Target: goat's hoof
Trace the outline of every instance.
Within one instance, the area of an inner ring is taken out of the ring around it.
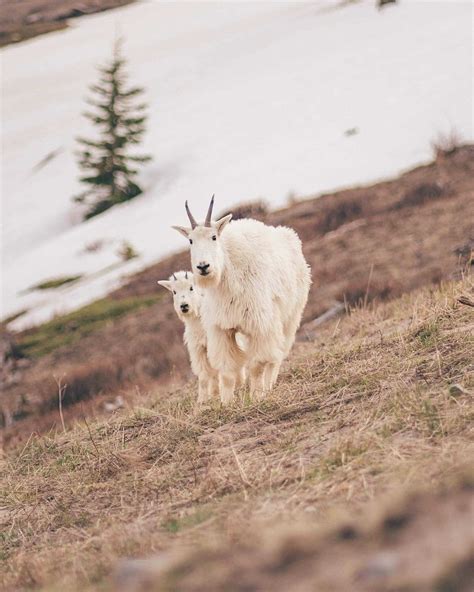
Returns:
[[[263,401],[266,397],[268,393],[268,391],[264,390],[257,390],[253,392],[252,392],[250,396],[251,397],[251,401],[255,402],[259,402]]]

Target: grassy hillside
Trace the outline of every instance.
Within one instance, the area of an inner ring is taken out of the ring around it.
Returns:
[[[472,251],[474,244],[474,146],[464,146],[448,153],[441,151],[433,163],[408,172],[395,179],[297,202],[280,211],[269,212],[260,203],[248,208],[235,208],[233,213],[259,217],[268,223],[291,225],[302,238],[305,255],[312,268],[313,283],[299,336],[301,340],[312,339],[315,334],[313,321],[340,302],[348,307],[370,302],[389,300],[420,287],[458,278],[473,264]],[[60,425],[58,410],[58,390],[54,376],[62,378],[66,386],[63,403],[66,425],[84,415],[90,417],[104,412],[104,399],[120,390],[125,400],[135,401],[137,388],[142,391],[182,384],[191,376],[186,352],[182,344],[182,325],[175,315],[169,295],[156,285],[156,281],[167,277],[175,270],[189,268],[189,253],[183,251],[156,264],[129,279],[121,288],[103,300],[37,328],[15,336],[19,349],[27,357],[14,366],[14,377],[0,393],[0,419],[5,445],[26,440],[33,431],[45,432]]]
[[[80,340],[88,334],[96,332],[105,325],[131,312],[145,308],[157,303],[161,298],[162,294],[158,293],[154,295],[117,300],[109,298],[104,298],[71,313],[57,317],[35,329],[31,331],[25,331],[19,341],[19,346],[23,355],[34,358],[39,358],[61,347],[67,346]]]
[[[73,427],[46,436],[31,435],[27,443],[7,452],[1,464],[0,538],[1,582],[3,589],[82,590],[335,590],[467,591],[473,574],[474,475],[468,471],[473,467],[474,308],[460,303],[458,298],[472,299],[474,285],[470,277],[410,294],[389,303],[358,307],[348,316],[329,323],[313,342],[298,343],[271,396],[259,405],[248,402],[244,392],[231,408],[221,409],[217,402],[203,410],[195,409],[195,384],[117,414],[107,421],[80,421]],[[119,558],[151,556],[149,561],[123,564]]]

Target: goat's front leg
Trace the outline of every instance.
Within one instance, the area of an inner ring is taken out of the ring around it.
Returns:
[[[198,378],[198,396],[197,403],[202,404],[206,402],[209,398],[210,383],[210,379],[207,373],[202,372]]]
[[[225,405],[231,403],[233,399],[237,380],[240,370],[244,364],[244,354],[236,345],[234,336],[231,331],[221,329],[215,325],[208,332],[208,356],[211,366],[219,372],[219,387],[221,402]]]
[[[221,401],[223,405],[228,405],[233,401],[235,388],[236,384],[236,377],[235,373],[220,373],[219,378],[219,388]]]
[[[272,390],[277,380],[281,365],[281,362],[271,362],[266,365],[265,370],[265,386],[266,390]]]
[[[209,381],[208,392],[209,399],[211,399],[219,396],[219,377],[217,372],[214,372],[210,377]]]

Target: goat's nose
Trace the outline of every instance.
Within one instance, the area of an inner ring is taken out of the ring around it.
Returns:
[[[210,265],[211,264],[206,264],[202,262],[196,267],[200,270],[201,274],[206,274]]]
[[[189,305],[185,303],[182,303],[180,306],[180,307],[183,313],[184,312],[188,312],[189,308]]]

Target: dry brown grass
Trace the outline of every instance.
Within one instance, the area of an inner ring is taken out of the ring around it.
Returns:
[[[432,140],[431,144],[434,157],[438,159],[451,156],[463,145],[463,140],[461,135],[454,127],[448,131],[444,132],[439,132],[436,137]]]
[[[237,213],[260,216],[269,224],[284,224],[293,226],[303,240],[305,256],[312,267],[314,280],[304,318],[306,324],[333,307],[335,301],[357,304],[390,299],[420,287],[459,277],[463,269],[473,265],[472,249],[474,244],[474,146],[460,148],[452,155],[404,174],[396,179],[371,186],[351,189],[295,203],[278,212],[267,212],[263,203],[242,206]],[[53,374],[64,377],[69,386],[65,394],[65,420],[67,424],[84,414],[90,416],[99,412],[102,398],[118,389],[131,399],[136,385],[143,390],[174,382],[183,384],[190,376],[189,362],[181,339],[182,327],[173,310],[171,300],[164,296],[162,302],[144,310],[134,311],[96,329],[93,333],[30,362],[29,366],[21,370],[20,380],[8,386],[0,396],[0,409],[18,420],[5,431],[5,444],[27,439],[33,430],[45,432],[59,424],[59,416],[55,406],[57,395]],[[134,276],[108,299],[119,303],[156,297],[160,293],[155,281],[189,265],[189,254],[184,251],[164,260]],[[301,340],[312,334],[303,325],[300,335]],[[19,337],[34,339],[35,331]]]
[[[195,385],[150,400],[142,407],[127,411],[106,422],[82,422],[62,433],[31,437],[25,445],[7,453],[1,465],[1,582],[5,590],[40,588],[46,590],[108,590],[108,576],[120,557],[137,557],[167,550],[165,568],[153,576],[153,590],[252,590],[273,589],[394,590],[433,590],[433,583],[452,576],[450,565],[467,565],[469,548],[467,525],[472,490],[463,485],[420,502],[404,504],[416,514],[409,532],[397,527],[397,515],[383,513],[385,529],[365,530],[364,507],[371,506],[368,516],[380,512],[379,499],[391,491],[432,488],[451,479],[474,459],[472,440],[474,373],[474,321],[472,308],[458,303],[458,297],[473,295],[473,281],[467,278],[437,290],[427,289],[384,305],[368,306],[327,327],[314,343],[298,344],[273,394],[261,404],[248,403],[244,394],[232,407],[223,410],[217,403],[204,410],[194,409]],[[385,548],[398,551],[408,567],[391,572],[390,579],[364,588],[364,574],[372,553]],[[446,543],[443,533],[450,523],[459,535],[459,544]],[[408,560],[415,552],[417,542],[430,553],[417,553],[418,569]],[[296,521],[304,522],[303,532],[288,526]],[[451,383],[461,384],[465,392],[450,391]],[[443,558],[436,570],[430,557]],[[368,533],[351,542],[358,530]],[[347,530],[347,515],[353,518]],[[343,557],[345,568],[337,569]]]

